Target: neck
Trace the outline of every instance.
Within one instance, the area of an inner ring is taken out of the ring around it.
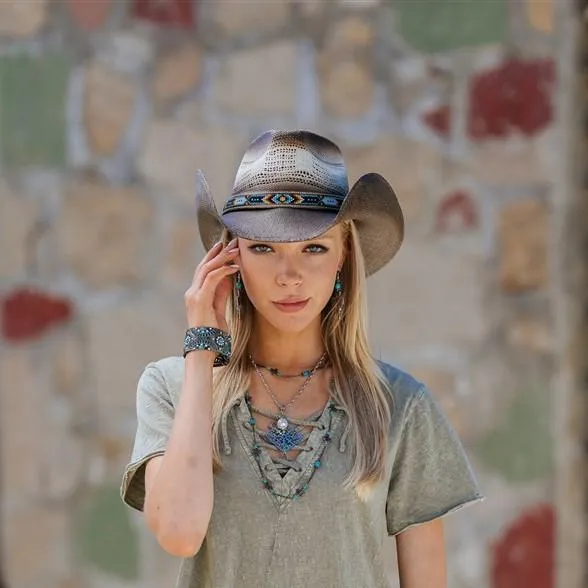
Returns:
[[[284,372],[294,372],[312,368],[324,352],[324,348],[319,321],[298,333],[294,333],[279,331],[266,323],[255,325],[249,350],[256,363],[277,369]]]

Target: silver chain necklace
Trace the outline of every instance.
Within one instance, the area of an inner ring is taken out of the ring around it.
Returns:
[[[286,411],[300,396],[310,383],[316,371],[322,364],[326,357],[326,353],[324,353],[310,372],[308,376],[290,400],[285,404],[280,403],[262,373],[259,367],[250,355],[249,358],[256,372],[259,377],[266,392],[271,398],[278,410],[277,419],[275,425],[270,428],[265,435],[266,440],[284,453],[296,447],[303,436],[295,427],[291,427],[288,419],[286,415]]]

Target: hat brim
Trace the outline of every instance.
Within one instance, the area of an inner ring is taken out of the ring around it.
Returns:
[[[370,173],[360,177],[349,191],[338,213],[289,207],[278,207],[270,209],[242,210],[227,213],[220,216],[203,173],[198,171],[196,181],[196,203],[198,224],[203,245],[208,250],[218,241],[225,227],[233,236],[268,242],[294,242],[310,240],[323,234],[338,223],[351,220],[355,221],[367,275],[375,273],[393,258],[399,249],[404,237],[404,221],[400,205],[392,187],[380,174]]]

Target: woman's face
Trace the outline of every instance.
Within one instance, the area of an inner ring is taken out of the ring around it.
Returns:
[[[275,329],[286,332],[298,332],[303,330],[318,318],[332,295],[336,274],[343,262],[345,249],[342,226],[337,225],[319,237],[309,241],[290,243],[270,243],[239,238],[239,262],[241,274],[248,297],[259,314]]]

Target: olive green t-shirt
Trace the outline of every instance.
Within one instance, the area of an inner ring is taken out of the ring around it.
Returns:
[[[345,439],[347,416],[343,407],[327,404],[306,441],[307,447],[298,457],[299,467],[291,469],[282,477],[267,451],[257,462],[252,453],[252,432],[246,426],[251,416],[246,401],[238,401],[232,409],[223,434],[224,447],[223,468],[214,478],[214,506],[205,541],[195,557],[182,560],[176,588],[273,588],[280,585],[295,588],[383,588],[387,586],[384,546],[385,535],[395,535],[412,526],[432,520],[482,498],[463,447],[439,406],[425,386],[397,368],[380,363],[389,383],[392,414],[385,476],[366,501],[360,500],[353,489],[345,489],[342,484],[351,465],[351,453]],[[124,502],[141,511],[144,501],[144,466],[150,458],[165,452],[181,390],[184,362],[181,357],[170,357],[148,364],[140,378],[137,393],[138,426],[131,461],[124,474],[121,491]],[[307,486],[306,492],[296,499],[280,498],[263,486],[261,470],[278,494],[288,495],[302,484]]]

